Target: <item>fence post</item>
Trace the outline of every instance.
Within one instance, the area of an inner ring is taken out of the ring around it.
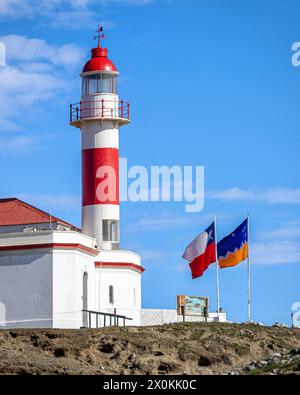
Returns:
[[[114,325],[116,326],[117,321],[116,312],[116,308],[114,308]]]
[[[104,100],[102,97],[101,101],[102,105],[102,119],[104,116]]]
[[[127,117],[128,115],[128,120],[130,120],[130,103],[127,104],[127,110],[128,114]]]
[[[91,328],[91,312],[89,312],[89,328]]]
[[[70,104],[70,122],[72,122],[72,104]]]
[[[124,118],[124,102],[122,99],[120,103],[121,103],[121,118]]]
[[[82,118],[82,101],[80,101],[80,107],[79,116],[81,120]]]
[[[78,120],[78,116],[79,112],[78,105],[76,108],[76,120]]]

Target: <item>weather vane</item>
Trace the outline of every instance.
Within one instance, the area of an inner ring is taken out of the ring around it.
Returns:
[[[100,46],[100,42],[102,38],[103,40],[105,37],[104,33],[103,32],[103,26],[98,25],[98,29],[96,31],[97,35],[94,36],[94,39],[98,39],[98,46]]]

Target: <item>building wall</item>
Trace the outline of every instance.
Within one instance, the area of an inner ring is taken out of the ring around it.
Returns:
[[[102,312],[113,313],[116,307],[116,314],[132,318],[132,321],[126,321],[126,325],[140,325],[141,293],[141,275],[133,270],[127,269],[116,269],[104,268],[106,269],[96,268],[96,292],[99,296],[96,302],[97,306],[96,310]],[[114,303],[110,303],[109,296],[109,286],[113,286]]]
[[[51,250],[36,250],[32,251],[12,251],[0,252],[0,300],[1,308],[0,323],[1,327],[17,328],[20,327],[52,327],[52,254]]]
[[[115,308],[117,314],[132,318],[126,325],[140,325],[141,295],[141,273],[132,267],[95,267],[95,261],[110,263],[126,263],[140,266],[140,257],[136,253],[125,251],[101,251],[96,257],[93,253],[95,239],[74,231],[40,231],[32,233],[23,232],[12,234],[1,234],[0,241],[0,247],[18,248],[27,245],[27,249],[10,250],[0,251],[0,325],[7,327],[43,327],[66,328],[80,328],[83,324],[83,276],[86,271],[88,275],[88,281],[87,310],[113,313]],[[49,244],[64,247],[30,248],[38,244]],[[109,299],[109,286],[113,286],[114,294],[113,304]],[[88,251],[80,251],[75,247],[82,244]]]
[[[0,250],[0,325],[8,327],[46,327],[79,328],[82,324],[82,278],[84,271],[88,271],[90,284],[88,299],[92,309],[94,305],[94,260],[95,256],[78,250],[71,245],[82,245],[88,249],[93,249],[95,240],[78,232],[72,231],[40,231],[36,232],[26,232],[2,234],[0,238],[0,247],[16,248],[23,246],[33,247],[39,244],[69,245],[71,249],[57,249],[52,247],[39,249],[35,248],[22,250]]]
[[[101,264],[96,267],[96,293],[99,297],[96,301],[98,311],[113,313],[115,308],[117,314],[132,318],[132,321],[126,321],[126,325],[140,325],[141,293],[141,273],[130,268],[110,267],[101,268]],[[141,259],[139,255],[130,251],[119,250],[117,251],[101,251],[95,260],[98,262],[106,262],[116,263],[121,262],[141,266]],[[109,300],[109,285],[113,286],[114,294],[114,302],[112,305]]]
[[[53,268],[53,328],[79,328],[83,326],[83,276],[86,271],[88,274],[88,310],[95,310],[95,278],[94,257],[77,251],[56,250],[54,253]]]

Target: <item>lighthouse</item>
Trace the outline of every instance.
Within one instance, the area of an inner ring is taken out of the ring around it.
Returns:
[[[70,106],[70,124],[81,129],[82,169],[82,232],[97,239],[98,248],[106,250],[118,250],[120,243],[120,220],[119,197],[119,129],[130,122],[130,104],[118,98],[118,72],[116,66],[108,57],[108,49],[101,47],[101,40],[104,36],[102,26],[97,30],[98,47],[91,49],[91,58],[84,66],[81,74],[82,84],[82,89],[80,102]]]
[[[140,256],[134,252],[122,250],[120,246],[120,218],[119,195],[119,129],[130,123],[130,104],[119,97],[118,92],[118,77],[119,73],[115,65],[108,57],[108,49],[101,45],[104,37],[103,28],[99,26],[95,37],[98,42],[96,47],[91,49],[91,57],[85,64],[80,75],[81,79],[81,97],[79,102],[70,105],[70,125],[80,129],[81,137],[81,155],[82,167],[81,171],[82,193],[82,233],[96,240],[96,247],[99,252],[95,261],[96,293],[95,308],[99,311],[116,311],[132,318],[132,324],[139,324],[141,304],[141,275],[144,270],[141,264]]]
[[[78,103],[70,105],[70,124],[81,130],[81,153],[78,158],[82,163],[81,179],[82,189],[82,229],[14,197],[10,198],[0,199],[0,327],[40,327],[63,328],[97,327],[111,325],[141,325],[141,276],[144,271],[139,254],[132,251],[123,250],[120,245],[119,170],[119,128],[130,123],[130,104],[119,98],[117,89],[118,71],[114,64],[108,57],[108,50],[102,47],[103,27],[98,27],[97,34],[98,45],[91,50],[91,57],[84,66],[80,75],[82,83],[81,97]]]

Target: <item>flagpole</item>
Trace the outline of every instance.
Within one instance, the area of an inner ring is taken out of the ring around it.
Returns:
[[[248,322],[251,322],[251,279],[250,262],[250,255],[249,236],[249,228],[250,230],[249,223],[249,214],[247,217],[247,233],[248,251]]]
[[[216,264],[216,278],[217,296],[217,308],[218,318],[220,322],[220,301],[219,282],[219,266],[217,248],[217,239],[216,216],[214,216],[214,221],[215,239],[215,246]]]

